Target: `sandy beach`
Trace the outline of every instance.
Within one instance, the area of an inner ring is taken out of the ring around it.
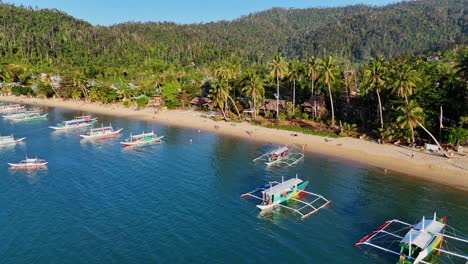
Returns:
[[[385,171],[392,171],[403,173],[402,177],[416,177],[422,180],[427,180],[468,190],[468,155],[455,153],[453,159],[448,159],[437,153],[422,152],[403,147],[390,144],[377,144],[376,142],[346,137],[334,139],[294,132],[261,127],[247,123],[217,122],[202,116],[202,112],[187,110],[169,110],[161,111],[155,114],[144,110],[137,111],[118,105],[106,105],[90,102],[55,99],[45,99],[9,96],[0,96],[0,101],[55,107],[60,107],[92,113],[118,116],[125,118],[145,120],[176,126],[198,129],[241,138],[245,139],[290,146],[299,150],[303,147],[305,152],[314,153],[377,167]],[[415,157],[410,158],[413,152]]]

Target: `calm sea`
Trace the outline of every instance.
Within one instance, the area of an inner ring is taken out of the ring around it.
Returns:
[[[2,135],[13,133],[17,137],[27,137],[24,143],[0,149],[0,263],[284,263],[395,263],[398,257],[365,248],[355,248],[352,244],[387,220],[395,218],[414,223],[423,215],[430,216],[435,211],[448,217],[448,224],[463,233],[468,234],[468,192],[401,175],[381,172],[381,170],[325,157],[306,155],[305,160],[292,167],[267,167],[251,160],[272,146],[209,133],[146,122],[99,115],[99,122],[123,129],[124,137],[92,142],[81,140],[78,131],[54,132],[47,127],[84,113],[48,107],[48,120],[17,123],[0,120],[0,131]],[[292,177],[296,174],[310,182],[308,190],[322,194],[333,201],[330,206],[304,220],[286,210],[277,210],[270,214],[260,216],[254,201],[240,199],[240,194],[271,180]],[[130,134],[152,130],[165,136],[163,143],[139,148],[122,148],[118,142]],[[26,156],[48,159],[48,169],[33,172],[9,170],[7,162],[18,162]]]

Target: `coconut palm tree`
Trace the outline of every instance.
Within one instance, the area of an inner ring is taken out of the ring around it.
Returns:
[[[402,105],[396,109],[402,113],[397,119],[397,123],[399,124],[400,128],[404,128],[408,127],[411,129],[412,141],[414,144],[415,140],[414,133],[414,129],[419,126],[432,138],[439,148],[447,158],[451,158],[444,150],[440,144],[434,136],[425,128],[423,124],[424,116],[424,112],[422,108],[418,106],[414,100],[410,100],[407,105]]]
[[[218,81],[215,80],[211,85],[211,87],[209,91],[209,96],[212,100],[212,107],[215,108],[219,108],[222,112],[224,118],[226,119],[227,115],[225,111],[224,112],[227,89],[226,89],[224,83],[223,85],[224,80]]]
[[[257,99],[262,98],[264,95],[264,82],[262,78],[254,71],[250,71],[246,79],[245,85],[242,90],[243,91],[252,99],[253,103],[253,119],[256,119],[258,105],[257,107]]]
[[[237,77],[238,71],[238,66],[231,63],[226,62],[222,62],[220,66],[216,68],[215,72],[215,76],[223,81],[222,84],[223,89],[226,89],[226,93],[224,93],[225,97],[226,97],[224,101],[225,103],[225,112],[227,112],[228,108],[227,102],[228,102],[227,98],[231,101],[236,111],[239,118],[240,118],[240,113],[233,99],[230,95],[229,92],[232,88],[229,84],[229,82]]]
[[[314,94],[314,88],[315,82],[318,78],[320,69],[320,64],[321,64],[320,60],[315,58],[316,57],[311,57],[307,59],[306,65],[306,69],[308,78],[311,82],[311,100]]]
[[[301,74],[302,65],[300,61],[298,60],[292,60],[289,64],[289,80],[293,82],[293,115],[295,112],[295,98],[296,84],[296,80],[298,80],[300,78]]]
[[[404,97],[406,103],[408,106],[408,96],[413,94],[417,83],[421,81],[418,75],[416,70],[413,69],[410,65],[406,64],[398,64],[391,69],[391,76],[392,80],[394,80],[392,84],[391,82],[392,92],[399,96]]]
[[[335,126],[335,122],[334,107],[332,94],[331,89],[331,84],[335,79],[335,77],[334,72],[337,67],[337,66],[334,59],[331,55],[327,55],[324,59],[321,64],[321,78],[323,83],[328,87],[328,91],[331,105],[332,117],[332,126]]]
[[[385,76],[387,70],[383,56],[377,56],[373,62],[367,67],[369,68],[364,70],[364,82],[367,87],[375,91],[377,95],[380,118],[381,128],[385,127],[384,126],[382,109],[382,105],[381,101],[380,92],[386,83]]]
[[[417,126],[417,122],[422,122],[424,118],[424,116],[423,109],[417,105],[416,101],[410,100],[407,105],[402,105],[397,108],[397,110],[401,112],[401,115],[396,120],[402,129],[410,127],[412,138],[412,142],[415,142],[414,128]]]
[[[270,74],[271,76],[276,78],[277,87],[276,100],[277,98],[276,111],[276,116],[278,120],[279,114],[279,96],[280,98],[279,89],[279,82],[280,78],[284,78],[287,74],[288,70],[288,65],[286,61],[286,58],[281,55],[281,53],[277,53],[274,59],[268,65],[269,71],[270,69]]]
[[[461,56],[458,61],[454,68],[456,71],[455,73],[458,77],[466,82],[468,81],[468,51],[465,51]]]

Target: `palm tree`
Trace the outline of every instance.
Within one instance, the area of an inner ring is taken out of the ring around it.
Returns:
[[[422,122],[422,121],[424,117],[423,109],[417,105],[416,101],[410,100],[407,105],[402,105],[397,108],[398,111],[400,111],[402,115],[399,116],[396,121],[401,126],[399,127],[403,129],[409,127],[411,131],[412,138],[412,142],[415,143],[414,129],[417,125],[418,122]]]
[[[410,65],[404,64],[398,64],[392,68],[391,73],[392,79],[394,80],[391,85],[393,94],[394,93],[399,96],[404,97],[407,105],[408,105],[408,95],[412,95],[414,92],[414,88],[416,87],[416,83],[421,81],[418,75],[416,70],[413,69]]]
[[[222,84],[223,89],[226,89],[226,93],[224,93],[225,97],[226,97],[224,101],[225,105],[225,111],[226,113],[228,109],[227,100],[228,98],[232,103],[237,113],[239,118],[240,118],[240,113],[233,99],[228,92],[233,88],[229,85],[229,81],[236,78],[236,77],[238,73],[238,69],[237,65],[231,64],[233,63],[223,62],[215,71],[215,76],[223,81]]]
[[[382,105],[380,96],[380,92],[386,83],[385,76],[387,70],[383,56],[378,56],[369,66],[369,68],[364,71],[364,82],[366,86],[370,89],[375,90],[376,94],[377,94],[380,117],[381,128],[383,128],[384,124],[383,120]]]
[[[256,119],[257,111],[257,99],[263,97],[264,93],[264,82],[262,78],[254,71],[252,71],[248,73],[248,74],[245,85],[242,90],[243,91],[249,96],[252,98],[253,104],[253,119]]]
[[[415,143],[414,130],[418,125],[432,138],[439,148],[447,158],[451,158],[444,150],[440,144],[437,140],[423,125],[424,116],[424,112],[422,108],[418,106],[414,100],[410,100],[407,105],[403,105],[397,108],[397,110],[401,111],[402,115],[397,118],[397,122],[400,126],[400,128],[405,128],[408,126],[410,127],[412,136],[412,142]]]
[[[314,94],[314,86],[319,74],[320,68],[320,60],[313,57],[311,57],[307,59],[306,66],[307,74],[308,78],[311,82],[311,100]]]
[[[456,75],[466,82],[468,81],[468,51],[465,51],[461,56],[459,59],[459,60],[455,66],[454,67],[456,71]]]
[[[221,82],[225,82],[223,81],[216,81],[211,84],[211,87],[209,91],[209,96],[212,100],[212,107],[216,108],[216,107],[220,108],[222,112],[225,119],[227,118],[226,112],[224,110],[227,90],[224,87],[226,86]]]
[[[287,74],[288,70],[288,65],[285,58],[279,53],[277,53],[274,59],[268,65],[270,72],[271,76],[276,78],[277,87],[276,100],[277,98],[276,111],[276,116],[278,120],[279,114],[279,96],[280,98],[279,89],[279,80],[280,78],[284,78]]]
[[[298,60],[292,60],[289,65],[289,80],[293,82],[293,115],[295,112],[295,99],[296,83],[296,79],[297,81],[300,77],[302,65],[300,61]]]
[[[321,74],[322,82],[328,87],[328,91],[331,105],[332,117],[332,126],[335,126],[334,105],[331,90],[331,84],[335,79],[334,71],[337,67],[334,59],[331,55],[327,55],[322,62],[321,69],[322,70]]]

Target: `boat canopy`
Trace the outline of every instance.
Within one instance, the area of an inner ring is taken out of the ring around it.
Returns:
[[[91,132],[106,130],[112,130],[112,127],[111,126],[107,126],[107,127],[94,128],[89,130]]]
[[[429,245],[432,240],[434,236],[429,234],[429,233],[423,231],[411,229],[400,242],[409,244],[410,242],[410,235],[411,237],[411,244],[412,246],[416,246],[422,249],[424,249]]]
[[[276,185],[264,191],[265,194],[270,195],[274,195],[282,193],[282,192],[292,190],[290,189],[298,185],[303,182],[301,179],[296,178],[292,178]]]
[[[155,135],[154,132],[150,132],[148,133],[144,133],[136,135],[132,135],[131,138],[135,139],[142,138],[149,136],[153,136]]]
[[[282,147],[272,152],[271,155],[279,155],[285,152],[289,151],[290,150],[286,147]]]
[[[422,230],[423,228],[423,221],[424,223],[424,231],[429,232],[435,234],[439,234],[442,229],[443,229],[444,225],[444,224],[438,221],[435,221],[431,219],[429,220],[423,220],[418,223],[414,228],[416,230]]]

